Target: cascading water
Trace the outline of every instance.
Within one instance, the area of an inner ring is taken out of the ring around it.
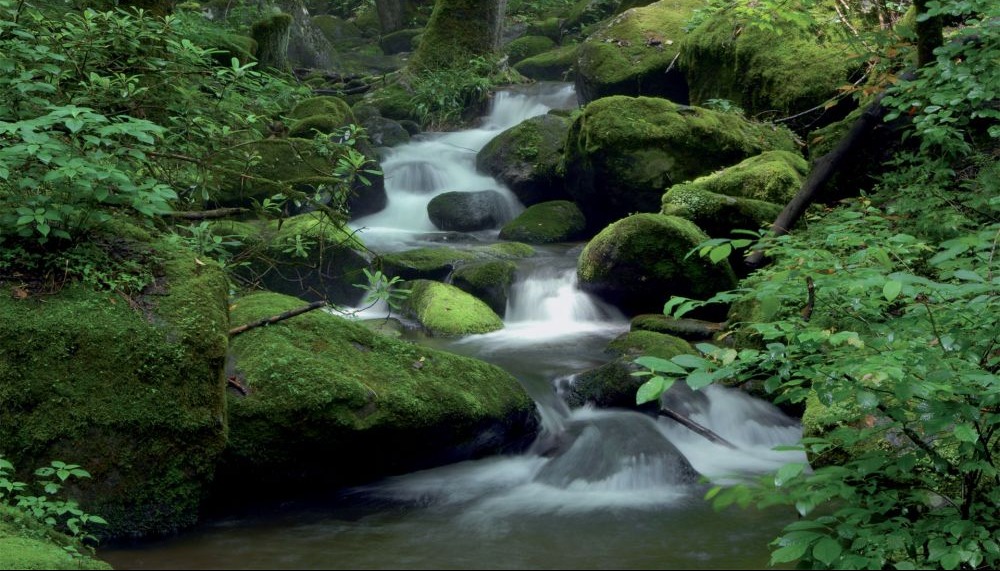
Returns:
[[[470,461],[398,477],[331,496],[320,489],[308,504],[284,505],[279,509],[220,521],[161,543],[101,552],[114,565],[129,568],[582,568],[660,568],[693,569],[761,568],[767,561],[767,543],[791,517],[755,511],[731,511],[718,515],[700,498],[705,488],[700,477],[723,483],[804,459],[800,453],[772,451],[775,445],[797,442],[801,428],[774,407],[731,389],[709,387],[695,394],[682,388],[670,392],[665,403],[729,441],[734,448],[711,442],[666,418],[655,419],[633,412],[584,408],[570,411],[553,390],[553,381],[601,364],[612,358],[602,352],[609,341],[629,328],[623,315],[576,287],[575,263],[580,244],[537,247],[537,255],[521,262],[508,300],[504,330],[460,339],[422,338],[421,342],[494,362],[518,377],[538,404],[544,429],[532,450],[524,454]],[[572,106],[571,86],[557,85],[534,93],[500,93],[482,127],[460,133],[430,134],[388,152],[383,163],[390,203],[384,211],[353,222],[370,248],[390,251],[432,243],[437,232],[426,214],[428,200],[445,191],[499,190],[511,194],[493,179],[475,172],[475,152],[502,130],[552,108]],[[497,230],[476,233],[471,240],[496,240]]]

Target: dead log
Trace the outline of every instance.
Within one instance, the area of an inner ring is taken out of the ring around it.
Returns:
[[[197,211],[175,211],[167,213],[168,217],[186,220],[204,220],[225,218],[249,212],[248,208],[232,207],[230,208],[221,208],[209,210]]]
[[[690,430],[714,443],[722,445],[735,450],[737,447],[713,431],[707,428],[685,416],[667,407],[662,407],[660,411],[660,415],[671,419],[681,424]]]
[[[328,301],[317,301],[301,307],[273,316],[261,319],[257,321],[230,329],[227,335],[231,338],[250,330],[259,327],[273,324],[328,305]]]

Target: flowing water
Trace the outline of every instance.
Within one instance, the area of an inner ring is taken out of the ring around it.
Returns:
[[[503,330],[451,340],[413,334],[414,341],[493,362],[514,373],[537,402],[543,428],[539,441],[525,454],[466,462],[400,476],[350,490],[316,490],[311,500],[253,509],[209,522],[179,537],[99,552],[116,567],[142,569],[167,568],[353,569],[367,568],[461,569],[482,568],[581,568],[755,569],[767,564],[767,544],[793,516],[788,513],[730,510],[717,514],[702,498],[710,483],[729,483],[803,459],[798,453],[773,451],[774,446],[798,441],[800,427],[770,405],[731,390],[711,386],[697,394],[678,392],[669,405],[728,440],[736,449],[716,445],[672,422],[625,411],[566,408],[553,387],[572,382],[573,374],[608,361],[604,345],[629,328],[622,314],[576,288],[575,265],[581,243],[537,247],[538,255],[520,263],[517,280],[510,293]],[[499,190],[509,199],[511,217],[524,207],[497,181],[475,172],[475,153],[500,132],[533,115],[576,105],[571,86],[542,84],[531,91],[501,92],[481,127],[457,133],[431,134],[387,152],[383,162],[390,202],[385,210],[354,222],[370,248],[387,251],[434,244],[496,241],[497,230],[462,235],[437,231],[426,216],[427,201],[444,191]]]

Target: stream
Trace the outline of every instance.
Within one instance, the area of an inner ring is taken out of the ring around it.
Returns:
[[[503,330],[451,340],[410,333],[415,342],[493,362],[517,377],[536,401],[545,436],[569,431],[576,435],[560,464],[540,453],[541,443],[527,453],[466,462],[403,475],[348,490],[316,490],[310,500],[255,507],[204,522],[197,528],[176,537],[99,550],[98,555],[119,569],[366,569],[579,568],[760,569],[768,563],[768,543],[795,515],[786,511],[728,510],[717,512],[701,498],[712,483],[729,483],[777,468],[785,462],[805,462],[801,453],[773,451],[776,445],[797,443],[801,428],[770,405],[729,389],[711,386],[681,404],[690,417],[735,444],[735,450],[715,444],[666,419],[656,421],[634,412],[585,408],[569,411],[554,389],[572,382],[574,373],[608,362],[605,345],[629,328],[623,314],[576,288],[575,266],[583,243],[537,246],[537,255],[519,262],[518,277],[510,293]],[[491,111],[478,128],[452,133],[428,133],[386,152],[382,162],[390,204],[383,211],[352,222],[368,246],[377,251],[395,251],[429,245],[497,241],[498,229],[462,235],[437,231],[426,214],[427,201],[444,191],[500,190],[508,199],[511,217],[523,209],[512,193],[495,180],[474,170],[476,152],[503,130],[551,109],[577,106],[572,85],[543,83],[496,94]],[[683,459],[710,482],[691,482],[684,477]],[[385,307],[363,311],[365,317],[385,316]]]

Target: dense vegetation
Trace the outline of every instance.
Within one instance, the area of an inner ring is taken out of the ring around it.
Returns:
[[[875,185],[839,189],[852,198],[813,209],[791,234],[711,239],[692,252],[718,263],[748,251],[764,251],[771,264],[706,301],[672,298],[664,310],[675,317],[707,305],[730,308],[730,329],[713,344],[698,345],[702,355],[639,359],[650,378],[636,397],[641,402],[657,399],[677,379],[697,389],[713,382],[747,386],[807,415],[804,445],[811,465],[788,465],[759,484],[712,490],[716,505],[791,505],[803,516],[775,540],[772,561],[814,568],[996,568],[1000,563],[1000,433],[1000,123],[1000,24],[1000,7],[986,0],[941,0],[898,5],[876,2],[873,11],[839,14],[852,34],[862,72],[822,109],[853,98],[864,108],[882,91],[893,157],[877,168]],[[241,30],[263,15],[246,9],[209,24],[197,10],[180,7],[167,16],[129,9],[63,11],[12,0],[0,0],[0,280],[16,299],[52,294],[75,284],[115,294],[142,309],[141,291],[156,285],[170,248],[187,248],[204,263],[235,269],[250,267],[238,254],[246,244],[204,222],[185,223],[179,215],[234,205],[263,218],[283,218],[305,203],[320,211],[323,222],[338,225],[347,218],[350,194],[372,169],[364,135],[346,108],[343,123],[314,130],[291,154],[320,157],[320,171],[307,188],[261,171],[282,162],[268,148],[285,143],[282,120],[295,120],[290,110],[314,94],[284,68],[262,70]],[[401,115],[430,127],[453,126],[477,112],[497,83],[519,79],[496,52],[478,47],[445,66],[423,63],[394,73],[376,103],[407,102]],[[70,476],[87,476],[79,466],[56,461],[38,472],[43,490],[30,492],[0,456],[0,509],[68,533],[64,551],[75,558],[100,518],[52,496]],[[686,26],[691,30],[714,14],[729,13],[742,26],[767,30],[816,30],[821,17],[810,2],[717,1],[696,12]],[[511,1],[508,23],[519,24],[568,10],[568,1]],[[577,8],[557,37],[581,35],[595,20]],[[306,258],[311,242],[305,231],[286,238],[283,253]],[[391,297],[389,277],[366,270],[373,299]],[[356,19],[372,9],[366,2],[337,2],[334,11]],[[718,98],[705,103],[724,113],[741,114],[738,103]],[[821,149],[843,134],[827,130],[825,143],[813,132],[809,144]],[[265,191],[237,204],[233,199],[255,185]],[[49,537],[49,530],[23,525],[32,539]],[[150,234],[167,247],[148,247]],[[241,274],[229,273],[234,291]]]

